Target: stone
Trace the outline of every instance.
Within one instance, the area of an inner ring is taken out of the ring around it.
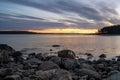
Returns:
[[[37,58],[41,60],[45,61],[46,58],[45,55],[41,54],[43,53],[38,53],[37,55],[36,53],[36,58]]]
[[[16,51],[11,47],[5,44],[0,44],[0,63],[8,63],[10,61],[10,57],[9,56]]]
[[[41,80],[72,80],[71,74],[67,71],[62,69],[51,69],[53,70],[41,71],[41,70],[36,72],[36,75],[40,77],[38,78]]]
[[[10,75],[12,76],[8,76],[3,80],[22,80],[20,76],[18,75]]]
[[[13,70],[8,68],[7,70],[7,68],[3,68],[3,70],[1,67],[0,72],[0,77],[3,77],[8,76],[13,74]]]
[[[113,74],[109,76],[108,76],[106,80],[120,80],[120,72],[118,72]]]
[[[42,61],[36,58],[31,58],[29,59],[25,61],[24,60],[24,64],[29,64],[34,65],[38,65],[42,64]]]
[[[58,65],[61,65],[61,58],[56,56],[54,56],[50,58],[49,61],[50,61]]]
[[[89,79],[88,80],[92,78],[96,80],[100,80],[101,78],[100,74],[95,71],[87,69],[80,69],[76,70],[76,75],[81,76],[81,77],[84,76],[88,76]]]
[[[23,61],[22,54],[24,54],[19,51],[17,51],[13,53],[12,56],[15,62],[18,63],[16,62],[21,62],[22,64]]]
[[[40,65],[40,69],[44,71],[52,69],[59,69],[59,66],[56,64],[50,61],[46,61],[44,62]]]
[[[57,52],[59,57],[66,58],[75,59],[76,55],[75,54],[72,50],[62,50]]]
[[[85,63],[80,64],[80,67],[79,68],[81,69],[86,68],[84,69],[95,70],[93,67],[93,66],[90,65]]]
[[[15,50],[11,47],[6,44],[0,44],[0,54],[2,51],[6,51],[9,55],[15,52]]]
[[[51,79],[54,80],[72,80],[71,74],[67,71],[62,69],[58,69],[54,71],[56,72],[52,75],[55,76]]]
[[[52,45],[52,47],[60,47],[60,45]]]
[[[62,67],[66,69],[69,70],[71,70],[69,69],[74,70],[77,66],[78,68],[79,64],[76,59],[73,59],[66,58],[62,59],[62,61],[61,67],[64,66]]]

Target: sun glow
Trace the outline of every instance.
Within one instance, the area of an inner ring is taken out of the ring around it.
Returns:
[[[50,29],[36,30],[27,30],[30,32],[43,33],[77,33],[86,34],[90,34],[98,32],[98,30],[96,29],[74,29],[68,28],[70,29]]]

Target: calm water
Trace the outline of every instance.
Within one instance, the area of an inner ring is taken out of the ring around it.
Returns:
[[[95,57],[95,58],[99,57],[97,56],[103,53],[107,54],[107,57],[110,58],[112,57],[120,54],[120,36],[105,36],[89,35],[25,35],[19,34],[21,35],[0,35],[0,43],[5,44],[7,44],[13,47],[14,49],[23,51],[32,52],[41,53],[39,52],[46,53],[50,53],[49,49],[50,50],[51,49],[54,51],[52,52],[57,52],[59,50],[66,49],[70,49],[74,51],[78,55],[82,54],[80,53],[85,53],[87,52],[92,53]],[[61,47],[57,48],[53,48],[52,45],[53,45],[56,44],[61,45]]]

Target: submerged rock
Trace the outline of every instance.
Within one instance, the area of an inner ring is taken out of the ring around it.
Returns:
[[[62,51],[58,51],[58,56],[64,58],[76,59],[75,58],[76,56],[74,52],[70,50],[60,50]]]
[[[56,64],[50,61],[46,61],[44,62],[40,65],[40,69],[44,71],[52,69],[59,69],[59,66]]]
[[[52,47],[60,47],[60,45],[52,45]]]

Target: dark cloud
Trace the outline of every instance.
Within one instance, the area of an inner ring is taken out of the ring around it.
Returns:
[[[114,3],[112,7],[110,4],[106,4],[106,2],[91,3],[85,4],[83,0],[83,2],[74,0],[34,0],[1,0],[3,1],[10,2],[19,5],[26,6],[31,8],[35,8],[37,9],[46,11],[54,13],[61,15],[67,15],[64,13],[68,13],[69,16],[69,13],[77,14],[78,16],[78,18],[74,18],[74,15],[69,18],[65,16],[62,17],[65,17],[65,20],[62,19],[55,22],[50,22],[43,18],[40,18],[32,16],[26,14],[24,15],[16,14],[14,15],[10,14],[6,14],[0,13],[0,28],[1,30],[4,25],[4,28],[11,28],[15,27],[17,30],[20,26],[22,30],[23,29],[32,29],[53,28],[55,27],[60,28],[64,28],[72,26],[75,26],[81,28],[99,28],[99,26],[102,26],[106,24],[102,22],[107,22],[118,24],[120,20],[119,19],[115,17],[111,17],[111,15],[118,16],[118,14],[116,10],[115,9],[116,7]],[[71,25],[67,25],[63,22],[67,22],[71,23]],[[95,22],[90,22],[90,20],[92,20]],[[82,18],[84,19],[79,19]],[[32,10],[31,11],[32,13]],[[110,19],[111,18],[113,19]]]
[[[6,0],[17,4],[18,4],[27,6],[32,7],[39,9],[40,9],[53,12],[58,13],[63,13],[67,11],[68,12],[73,12],[80,15],[81,16],[85,17],[89,19],[99,20],[103,20],[104,19],[99,13],[96,9],[92,8],[88,5],[85,5],[81,3],[76,2],[72,0],[57,0],[52,2],[54,3],[47,3],[48,2],[45,0],[46,2],[46,3],[41,3],[43,2],[40,3],[32,2],[29,0]],[[53,0],[49,0],[51,1]]]
[[[2,14],[2,16],[0,16],[0,30],[7,30],[5,29],[9,30],[11,29],[18,30],[22,29],[20,30],[24,29],[22,30],[34,29],[39,29],[50,28],[50,27],[54,28],[58,27],[59,28],[64,28],[67,26],[62,23],[56,22],[51,22],[43,21],[45,20],[41,18],[37,18],[28,16],[23,15],[25,16],[22,15],[18,16],[15,17],[17,18],[7,17],[10,16],[14,16],[12,15]],[[19,19],[19,17],[22,18],[20,17],[24,18],[35,19],[39,19],[39,21],[33,20],[29,20]]]

